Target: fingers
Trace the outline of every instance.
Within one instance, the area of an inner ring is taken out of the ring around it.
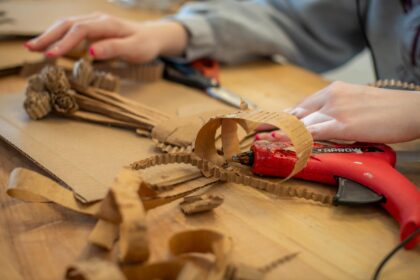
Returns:
[[[256,134],[255,139],[256,141],[260,140],[275,141],[285,141],[289,140],[289,137],[283,132],[279,130],[274,130],[276,131],[268,132],[264,132]]]
[[[321,111],[317,111],[308,115],[301,119],[301,120],[307,128],[308,127],[319,123],[326,122],[333,119],[331,116],[325,114]]]
[[[323,90],[309,97],[303,101],[290,111],[290,113],[300,119],[305,117],[310,114],[322,108],[326,101],[326,95]]]
[[[43,51],[55,42],[63,37],[66,33],[76,22],[80,22],[91,19],[98,16],[96,14],[87,15],[76,17],[72,17],[60,20],[57,21],[53,24],[44,32],[39,36],[29,41],[24,45],[33,51]]]
[[[121,39],[117,38],[119,39],[105,39],[95,43],[91,45],[90,50],[89,50],[92,56],[96,59],[102,60],[114,58],[119,57],[126,52],[130,52],[130,48],[131,48],[128,44],[129,40],[125,39]]]
[[[138,62],[133,60],[135,50],[133,50],[133,42],[132,38],[126,38],[122,39],[116,38],[118,39],[105,39],[91,45],[90,50],[91,55],[97,59],[103,60],[107,59],[116,58],[120,58],[134,62]]]
[[[85,39],[93,39],[113,37],[119,37],[123,34],[121,30],[120,25],[114,22],[107,20],[95,19],[77,23],[72,26],[61,40],[56,43],[53,47],[48,50],[47,55],[51,57],[61,56],[69,51],[77,45],[81,41]]]
[[[305,117],[301,120],[307,128],[312,135],[315,140],[322,140],[341,139],[345,141],[343,131],[343,125],[333,118],[319,111],[317,111]],[[289,140],[286,134],[278,130],[266,133],[258,133],[255,138],[255,140],[280,141],[285,141]]]
[[[301,120],[308,129],[315,126],[314,130],[318,129],[318,124],[329,122],[329,121],[334,120],[333,118],[325,114],[320,111],[315,111],[317,112],[312,113],[301,119]],[[288,140],[288,138],[286,134],[279,130],[273,130],[275,131],[264,133],[258,133],[255,138],[257,140],[282,141],[284,141]],[[263,131],[262,130],[274,129],[274,127],[267,125],[262,125],[257,128],[257,130]],[[321,131],[321,133],[320,137],[322,137],[322,132],[324,131]]]
[[[49,57],[57,57],[66,53],[72,49],[85,39],[95,39],[116,37],[117,38],[126,36],[132,33],[133,29],[132,25],[128,24],[123,24],[123,21],[104,14],[96,13],[91,15],[66,19],[58,22],[37,38],[28,42],[26,45],[30,50],[41,51],[46,51],[46,55]]]
[[[329,93],[331,90],[331,85],[328,86],[315,93],[298,104],[288,112],[293,115],[300,119],[305,117],[312,113],[321,109],[324,105],[327,102]]]
[[[46,54],[49,57],[57,57],[62,55],[66,53],[72,49],[88,36],[89,29],[90,29],[89,25],[81,23],[73,25],[70,29],[66,31],[63,37],[47,49]]]
[[[328,121],[314,124],[307,127],[307,128],[312,135],[314,139],[319,141],[326,140],[338,139],[341,140],[351,140],[344,137],[342,125],[335,120],[334,121],[333,119]]]

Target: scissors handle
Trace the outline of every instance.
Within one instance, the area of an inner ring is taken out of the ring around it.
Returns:
[[[164,75],[163,73],[165,79],[178,83],[184,84],[184,85],[196,88],[203,90],[206,90],[211,87],[218,87],[218,82],[211,78],[207,77],[194,67],[190,64],[180,63],[165,59],[163,59],[165,64]]]
[[[206,77],[214,80],[218,83],[220,83],[219,75],[220,71],[220,64],[218,61],[210,59],[203,58],[203,59],[196,60],[191,63],[193,67]]]

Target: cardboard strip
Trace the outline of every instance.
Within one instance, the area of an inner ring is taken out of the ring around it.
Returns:
[[[126,262],[144,262],[149,256],[149,252],[147,235],[146,230],[145,210],[141,201],[138,195],[138,190],[142,182],[137,173],[128,169],[123,169],[116,177],[114,185],[111,187],[109,195],[114,201],[117,209],[121,217],[121,222],[119,226],[120,231],[119,232],[120,237],[119,244],[119,260]]]
[[[91,243],[102,248],[104,248],[108,250],[112,250],[113,246],[119,235],[118,236],[119,229],[118,225],[102,219],[99,219],[94,228],[89,235],[88,240]]]
[[[16,168],[11,173],[8,183],[7,194],[12,197],[29,202],[53,202],[77,212],[90,215],[94,215],[99,209],[99,203],[83,204],[78,201],[74,196],[72,191],[68,190],[52,180],[35,172],[22,168]]]
[[[238,132],[238,127],[236,122],[234,120],[228,119],[224,119],[222,120],[221,129],[221,136],[223,151],[222,150],[225,160],[230,161],[233,155],[239,154],[240,152],[240,145],[237,130]]]
[[[212,253],[215,257],[215,264],[207,278],[209,280],[215,280],[222,279],[231,260],[231,256],[233,248],[232,240],[222,234],[212,230],[200,229],[196,230],[184,231],[173,235],[169,241],[169,246],[171,254],[175,256],[179,256],[184,254],[199,253]]]
[[[95,66],[96,69],[109,72],[119,76],[124,79],[140,82],[153,82],[161,79],[163,73],[164,65],[161,61],[157,60],[147,63],[140,64],[130,63],[125,62],[118,60],[113,61],[104,63],[96,63]]]

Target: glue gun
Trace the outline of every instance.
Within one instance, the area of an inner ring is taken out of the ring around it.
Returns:
[[[305,168],[293,177],[338,186],[337,192],[333,199],[333,205],[365,205],[379,203],[400,223],[400,237],[402,241],[420,227],[420,190],[404,176],[395,169],[396,153],[391,147],[383,144],[369,144],[365,143],[345,144],[340,144],[329,142],[316,142],[313,147],[311,156]],[[296,154],[290,142],[271,142],[262,140],[254,143],[250,151],[234,156],[233,160],[252,167],[252,172],[257,175],[280,177],[286,177],[291,173],[296,161]],[[413,248],[420,240],[420,233],[405,246],[406,250]]]

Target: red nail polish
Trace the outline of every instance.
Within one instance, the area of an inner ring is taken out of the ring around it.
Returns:
[[[54,55],[56,55],[54,51],[48,51],[44,54],[49,58],[52,58],[56,56]]]
[[[31,47],[30,42],[25,42],[24,44],[23,42],[23,47],[27,49],[31,49],[32,45]]]
[[[89,50],[89,54],[93,57],[95,57],[95,52],[93,47],[90,47]]]

